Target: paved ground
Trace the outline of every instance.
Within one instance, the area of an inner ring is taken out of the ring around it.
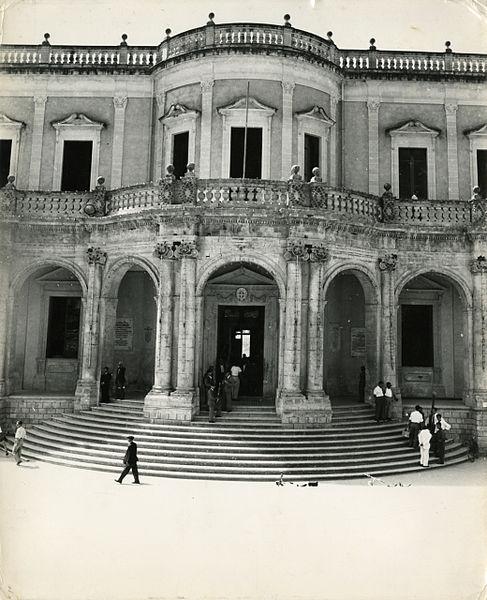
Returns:
[[[294,485],[200,482],[146,477],[142,486],[116,484],[111,475],[32,462],[17,467],[11,458],[0,458],[0,558],[4,591],[10,586],[17,600],[152,600],[161,599],[356,600],[478,600],[487,579],[487,460],[405,476],[384,478],[383,482],[320,483],[318,487],[298,487]]]

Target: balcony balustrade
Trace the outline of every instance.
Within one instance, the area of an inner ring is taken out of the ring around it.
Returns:
[[[12,181],[0,191],[0,217],[4,220],[74,222],[143,214],[149,211],[174,214],[176,207],[198,207],[212,214],[234,211],[266,215],[281,218],[289,216],[301,218],[316,218],[368,226],[445,230],[482,227],[487,224],[487,202],[477,197],[473,201],[463,200],[397,200],[386,194],[380,197],[341,188],[334,188],[323,183],[306,183],[289,181],[226,179],[199,179],[192,177],[174,181],[167,180],[112,190],[99,186],[92,192],[41,192],[17,190]]]

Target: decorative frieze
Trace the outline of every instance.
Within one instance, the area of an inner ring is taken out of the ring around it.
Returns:
[[[287,247],[284,253],[284,257],[286,261],[296,261],[324,262],[329,258],[329,254],[326,248],[320,244],[304,244],[304,242],[300,240],[288,240]]]
[[[472,273],[487,273],[487,260],[485,256],[479,255],[475,260],[471,261],[470,265],[470,269]]]
[[[378,261],[379,270],[386,271],[390,272],[396,270],[397,262],[397,254],[389,254],[379,258]]]
[[[107,253],[98,247],[89,247],[86,252],[87,260],[89,264],[97,264],[103,266],[106,264],[107,258]]]
[[[197,258],[199,253],[196,242],[192,241],[176,241],[171,244],[165,241],[156,244],[154,252],[154,256],[162,260],[189,258]]]

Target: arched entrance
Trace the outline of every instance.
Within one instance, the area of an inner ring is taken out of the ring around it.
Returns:
[[[114,373],[118,362],[122,362],[126,368],[127,394],[131,397],[145,395],[152,387],[154,379],[154,371],[156,332],[156,290],[152,276],[139,264],[125,264],[117,268],[116,274],[109,279],[110,286],[104,299],[105,305],[105,319],[103,341],[102,368],[106,366]]]
[[[377,299],[374,287],[367,275],[359,270],[345,270],[336,275],[330,282],[326,290],[324,317],[324,387],[331,400],[359,401],[358,393],[360,370],[362,366],[366,366],[366,397],[375,383],[377,376]]]
[[[227,369],[235,363],[243,369],[240,395],[241,399],[262,398],[269,402],[274,402],[278,377],[279,325],[279,292],[275,281],[271,274],[261,266],[248,262],[230,262],[219,268],[208,278],[203,293],[203,310],[200,372],[204,373],[208,366],[222,359]]]
[[[52,264],[37,268],[13,289],[11,313],[12,317],[12,333],[10,345],[10,357],[8,371],[9,393],[29,392],[73,394],[78,380],[82,350],[83,287],[78,278],[71,269],[66,266]]]
[[[445,275],[434,272],[427,272],[411,278],[399,289],[397,322],[399,380],[403,398],[431,398],[433,392],[439,398],[462,398],[468,377],[469,353],[467,314],[463,293],[452,279]]]

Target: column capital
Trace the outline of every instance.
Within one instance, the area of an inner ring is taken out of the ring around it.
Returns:
[[[288,240],[284,255],[285,260],[289,262],[296,261],[319,263],[327,261],[329,257],[329,253],[326,247],[321,244],[304,244],[304,242],[300,240]]]
[[[90,265],[95,265],[97,264],[103,266],[106,264],[107,258],[107,253],[98,247],[89,247],[86,252],[86,256],[87,260]]]
[[[340,99],[340,97],[338,93],[330,93],[330,106],[334,111]]]
[[[295,88],[295,82],[287,81],[282,81],[281,83],[283,91],[286,94],[292,95]]]
[[[473,274],[482,273],[487,273],[487,258],[481,255],[475,259],[471,261],[470,266],[470,270]]]
[[[381,104],[379,99],[368,99],[367,102],[367,107],[370,113],[371,112],[375,112],[379,110],[380,104]]]
[[[161,260],[192,258],[198,258],[199,250],[195,241],[176,241],[171,244],[168,242],[164,241],[156,244],[154,255]]]
[[[125,110],[127,103],[128,99],[127,96],[116,96],[112,99],[115,109],[118,110]]]
[[[458,109],[458,104],[456,103],[451,102],[449,103],[445,103],[444,107],[447,116],[455,116]]]
[[[44,108],[48,98],[47,95],[37,95],[33,97],[35,108],[36,109],[42,109]]]
[[[203,79],[200,84],[201,89],[201,93],[204,94],[211,93],[214,85],[214,79],[206,78],[208,79]]]
[[[378,266],[380,271],[385,272],[391,272],[396,270],[397,262],[397,254],[388,254],[378,258]]]

